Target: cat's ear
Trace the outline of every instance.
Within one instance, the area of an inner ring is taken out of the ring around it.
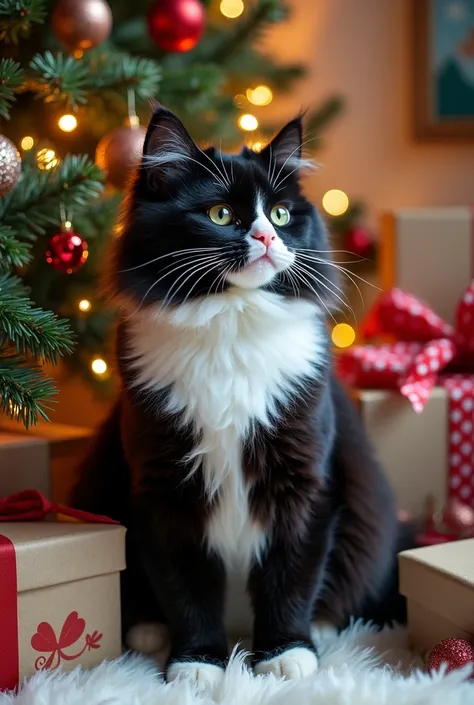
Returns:
[[[260,153],[264,159],[274,162],[279,166],[284,166],[293,169],[307,168],[313,165],[311,160],[303,159],[302,154],[303,131],[302,126],[302,118],[299,116],[283,127],[265,148]]]
[[[196,159],[198,149],[183,124],[175,114],[160,106],[155,111],[151,119],[144,142],[143,157],[143,165],[151,175],[165,177],[171,173],[181,171]]]

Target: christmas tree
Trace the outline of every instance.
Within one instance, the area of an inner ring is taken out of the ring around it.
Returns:
[[[114,226],[123,191],[141,150],[151,100],[157,100],[178,113],[197,142],[216,142],[231,151],[243,141],[257,150],[278,126],[265,119],[265,109],[275,94],[290,90],[295,80],[304,75],[304,65],[281,65],[258,50],[258,39],[264,30],[285,19],[288,10],[280,0],[229,0],[136,0],[132,3],[121,0],[0,0],[0,177],[0,397],[3,410],[29,424],[45,413],[44,402],[55,388],[39,366],[44,362],[54,362],[65,352],[64,364],[98,386],[106,386],[111,364],[109,349],[114,311],[99,293],[98,281],[106,247],[118,226]],[[341,109],[341,99],[333,96],[307,116],[307,133],[315,138]],[[344,228],[359,214],[357,203],[344,213]],[[312,149],[320,144],[314,138],[308,144]]]

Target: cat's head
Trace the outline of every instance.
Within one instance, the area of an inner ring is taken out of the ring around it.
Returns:
[[[302,126],[300,117],[289,122],[259,154],[245,147],[238,155],[226,155],[214,147],[202,150],[195,144],[176,115],[160,107],[151,118],[144,144],[143,158],[129,196],[124,231],[117,243],[114,282],[119,292],[143,307],[158,303],[175,306],[193,298],[218,294],[232,287],[250,290],[262,288],[290,297],[312,298],[321,304],[331,305],[334,297],[335,271],[330,262],[326,230],[316,210],[302,193],[299,182],[300,171],[304,164],[302,157]]]

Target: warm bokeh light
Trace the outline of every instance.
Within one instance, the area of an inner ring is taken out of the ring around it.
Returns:
[[[71,114],[66,114],[61,116],[58,122],[58,125],[61,130],[65,132],[71,132],[75,130],[78,124],[77,120],[75,116]]]
[[[345,348],[349,347],[354,343],[356,336],[354,328],[350,325],[346,323],[340,323],[335,325],[332,331],[332,341],[336,347],[341,348]]]
[[[237,94],[234,98],[234,104],[240,109],[242,109],[249,105],[248,104],[248,103],[245,95],[241,94]]]
[[[88,299],[84,299],[80,301],[79,300],[78,307],[82,312],[86,312],[90,310],[91,308],[91,303]]]
[[[246,92],[246,96],[249,102],[255,105],[260,106],[265,106],[270,104],[273,98],[273,94],[270,88],[264,85],[260,85],[253,89],[249,88]]]
[[[243,13],[244,9],[244,4],[242,0],[221,0],[220,6],[220,10],[222,14],[226,17],[230,19],[234,19],[238,17]]]
[[[346,194],[342,190],[336,189],[331,189],[324,194],[322,201],[323,207],[328,214],[335,216],[341,215],[347,211],[349,204],[349,200]]]
[[[43,170],[47,170],[51,169],[55,167],[59,164],[60,160],[56,155],[55,150],[48,148],[43,148],[38,151],[36,156],[38,167]]]
[[[91,368],[94,373],[99,376],[104,374],[107,370],[107,364],[104,359],[97,357],[99,358],[94,358],[91,364]]]
[[[21,147],[24,151],[31,150],[34,145],[34,138],[30,136],[26,136],[21,139],[20,145]]]
[[[258,140],[252,141],[252,140],[247,143],[247,147],[253,151],[255,152],[259,152],[264,148],[265,144],[265,142]]]
[[[240,128],[245,131],[253,131],[257,129],[259,124],[257,119],[254,115],[250,114],[244,114],[239,117],[238,123]]]

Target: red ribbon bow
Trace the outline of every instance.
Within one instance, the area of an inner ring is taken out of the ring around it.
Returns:
[[[421,412],[426,404],[432,389],[437,382],[439,373],[447,367],[456,365],[457,369],[474,370],[474,279],[464,293],[457,310],[454,328],[442,319],[426,305],[413,296],[395,288],[383,294],[371,312],[362,329],[364,337],[369,338],[380,335],[392,335],[398,342],[393,343],[355,346],[338,356],[338,369],[343,380],[362,388],[399,389],[402,394],[409,399],[416,412]]]
[[[40,491],[31,489],[20,492],[1,499],[0,500],[0,522],[25,521],[38,521],[44,519],[48,513],[56,513],[86,522],[115,524],[119,523],[105,516],[93,514],[88,512],[71,508],[61,505],[55,503],[46,498]]]

